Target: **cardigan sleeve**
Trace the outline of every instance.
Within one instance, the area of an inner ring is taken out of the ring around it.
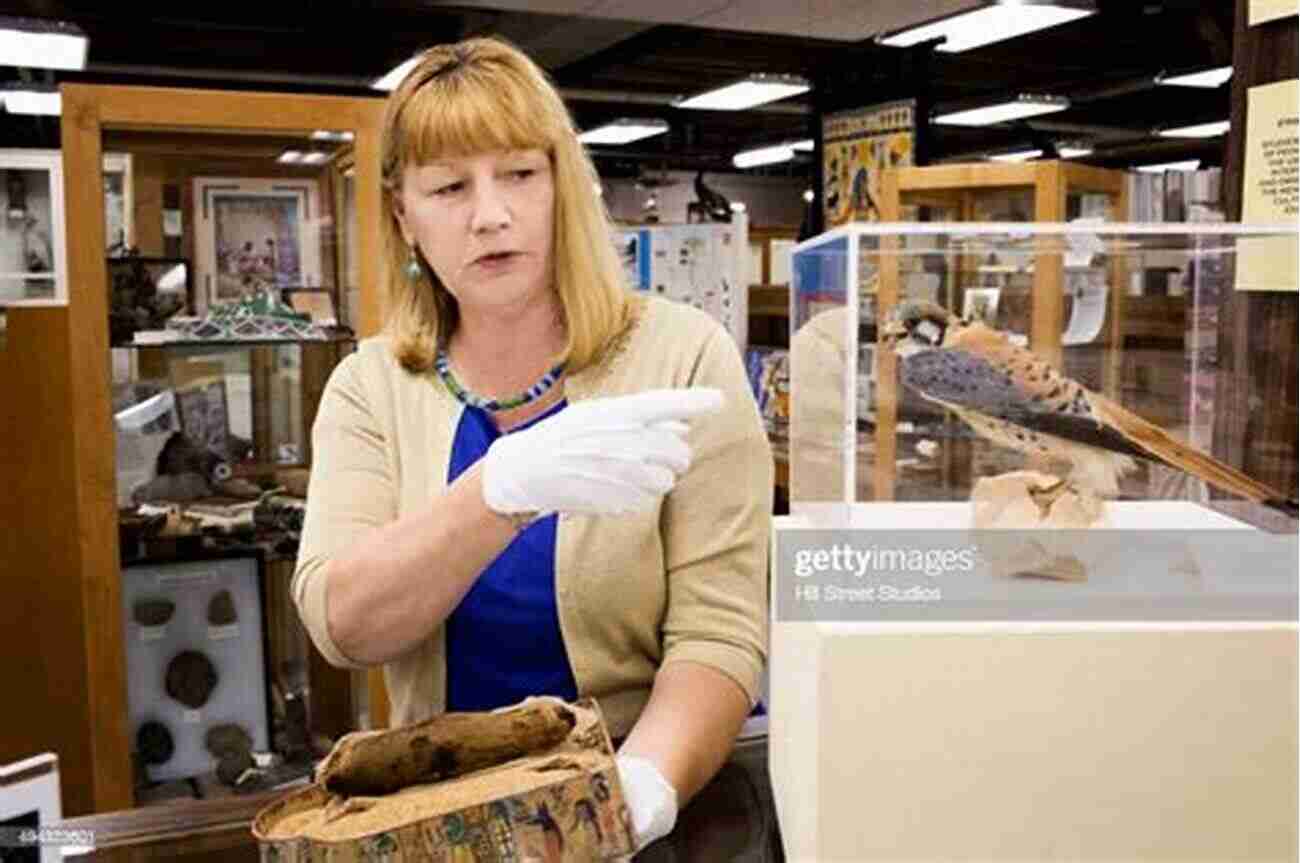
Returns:
[[[690,433],[693,463],[664,501],[661,519],[667,577],[667,608],[663,626],[664,652],[662,662],[692,661],[711,666],[733,679],[748,696],[752,706],[759,696],[767,639],[767,566],[773,496],[774,468],[771,450],[734,340],[718,325],[703,346],[689,384],[722,389],[726,401],[722,413],[694,425]]]
[[[291,592],[302,620],[314,644],[332,665],[347,668],[365,668],[345,655],[336,644],[327,625],[327,585],[324,568],[331,557],[355,543],[364,534],[397,518],[397,482],[383,431],[372,407],[373,392],[367,389],[364,371],[365,358],[359,351],[348,356],[336,366],[325,386],[312,432],[312,464],[304,522]]]

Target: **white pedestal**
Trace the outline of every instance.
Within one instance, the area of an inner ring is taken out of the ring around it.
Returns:
[[[771,642],[770,769],[786,856],[792,861],[945,860],[1294,860],[1297,853],[1297,632],[1294,623],[1036,624],[993,623],[903,624],[774,622]],[[845,512],[848,524],[878,528],[966,527],[967,504],[858,504]],[[1118,505],[1124,527],[1245,527],[1190,503]]]

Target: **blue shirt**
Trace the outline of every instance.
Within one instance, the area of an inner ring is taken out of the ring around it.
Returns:
[[[528,525],[482,573],[446,622],[447,711],[488,710],[517,702],[530,695],[553,695],[569,701],[577,699],[577,686],[562,638],[555,596],[555,557],[557,517],[553,514]],[[449,484],[480,459],[500,434],[486,412],[466,405],[453,440],[448,473]],[[563,400],[523,426],[523,428],[557,413],[567,404]]]

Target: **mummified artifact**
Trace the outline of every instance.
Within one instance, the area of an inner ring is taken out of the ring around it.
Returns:
[[[573,730],[577,717],[563,702],[553,699],[534,699],[516,708],[496,713],[450,713],[392,730],[348,734],[341,738],[317,769],[316,780],[331,792],[350,795],[381,795],[410,786],[452,778],[555,746]]]

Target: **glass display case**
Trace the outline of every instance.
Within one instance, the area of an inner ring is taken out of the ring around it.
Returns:
[[[849,225],[804,242],[795,249],[791,309],[791,506],[812,502],[968,500],[977,479],[1029,467],[1063,468],[1054,449],[1049,457],[1010,445],[971,412],[1015,420],[1036,416],[1037,404],[1014,404],[1013,397],[1047,399],[1019,375],[1047,376],[1046,363],[1106,403],[1194,450],[1208,454],[1274,490],[1279,500],[1295,500],[1297,479],[1297,424],[1295,302],[1291,295],[1291,324],[1275,320],[1250,333],[1227,326],[1233,311],[1272,287],[1267,268],[1297,242],[1294,229],[1210,224],[1143,225],[1123,224],[894,223]],[[1126,448],[1100,420],[1093,439],[1086,428],[1046,430],[1088,446],[1125,450],[1134,464],[1119,475],[1118,496],[1132,500],[1180,499],[1243,507],[1266,519],[1278,508],[1247,501],[1216,480],[1213,468],[1186,469],[1189,457],[1179,449],[1172,461],[1130,424],[1119,430],[1142,440]],[[943,364],[954,358],[952,338],[982,328],[998,374],[997,387],[945,375],[971,375],[972,369],[915,362],[897,331],[899,307],[931,309],[938,322],[921,345]],[[1043,426],[1005,432],[1044,432]]]
[[[340,265],[356,209],[342,208],[340,160],[353,158],[347,139],[313,139],[311,130],[265,134],[181,130],[106,129],[103,146],[131,155],[144,185],[137,248],[109,260],[110,340],[123,629],[135,803],[234,795],[272,788],[306,775],[325,742],[362,723],[349,692],[364,691],[362,680],[321,663],[308,641],[289,591],[311,460],[310,432],[321,395],[334,365],[355,347]],[[179,220],[160,212],[166,199],[178,203]],[[334,705],[312,693],[342,690]]]

